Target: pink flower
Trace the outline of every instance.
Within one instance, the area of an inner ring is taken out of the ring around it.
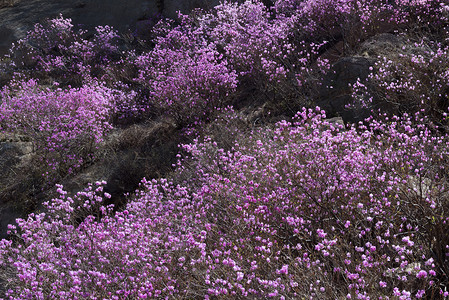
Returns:
[[[419,278],[426,278],[427,276],[427,272],[425,270],[421,270],[417,273],[416,277]]]

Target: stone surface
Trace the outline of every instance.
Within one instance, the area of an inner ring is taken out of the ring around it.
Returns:
[[[172,18],[177,18],[177,11],[180,11],[185,14],[191,11],[192,9],[197,8],[209,9],[219,4],[219,0],[166,0],[162,1],[163,5],[162,14],[167,17]]]
[[[375,57],[388,55],[392,52],[396,52],[405,44],[404,38],[393,34],[387,33],[382,33],[371,38],[367,40],[361,44],[359,52],[362,56],[367,57]]]
[[[10,46],[17,38],[16,34],[13,29],[5,25],[0,25],[0,55],[6,54],[7,51]]]
[[[1,140],[0,145],[0,221],[0,239],[7,237],[7,224],[14,224],[16,219],[25,217],[27,212],[25,205],[21,205],[21,200],[22,200],[18,194],[8,189],[8,191],[4,190],[6,187],[16,184],[13,182],[8,182],[16,170],[17,166],[25,159],[32,150],[32,145],[28,142],[23,142],[5,141],[0,135]]]
[[[373,65],[376,59],[361,57],[344,57],[335,62],[325,77],[319,92],[319,97],[317,104],[327,112],[331,116],[341,116],[345,122],[351,123],[360,121],[369,116],[370,110],[362,107],[356,107],[349,109],[346,106],[353,103],[352,98],[352,89],[350,85],[354,84],[359,77],[362,81],[367,78],[370,72],[369,67]]]
[[[339,117],[334,117],[332,118],[326,119],[324,120],[330,124],[337,125],[344,127],[345,125],[343,118]]]
[[[137,20],[151,13],[157,13],[157,9],[156,0],[127,0],[129,1],[115,0],[104,1],[92,0],[73,1],[67,0],[22,0],[12,7],[4,8],[0,10],[0,54],[4,54],[10,46],[11,42],[18,39],[23,38],[28,30],[32,29],[35,23],[41,22],[46,19],[55,17],[61,14],[65,17],[72,18],[74,25],[81,24],[84,29],[91,29],[99,25],[110,25],[122,32],[127,30],[132,29]]]

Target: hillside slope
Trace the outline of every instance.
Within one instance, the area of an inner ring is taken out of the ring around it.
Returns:
[[[67,16],[58,16],[36,24],[1,61],[0,124],[0,202],[3,208],[0,271],[2,297],[9,299],[49,299],[254,298],[381,299],[448,298],[449,259],[448,127],[449,89],[449,3],[445,1],[373,1],[287,0],[267,1],[249,0],[234,2],[225,1],[209,10],[195,10],[174,20],[157,18],[145,21],[134,34],[120,35],[109,23],[82,31]]]

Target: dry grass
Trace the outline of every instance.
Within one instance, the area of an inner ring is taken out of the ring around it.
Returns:
[[[11,7],[18,3],[21,0],[0,0],[0,9],[3,8],[7,7]]]

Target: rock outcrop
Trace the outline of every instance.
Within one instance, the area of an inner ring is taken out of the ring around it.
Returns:
[[[0,239],[7,237],[7,224],[15,224],[15,219],[21,217],[25,217],[27,212],[25,206],[21,200],[23,200],[15,188],[10,188],[14,185],[19,186],[21,183],[8,182],[9,179],[15,177],[11,175],[17,171],[17,168],[24,159],[27,159],[28,154],[32,152],[32,146],[30,142],[15,141],[7,140],[2,134],[0,137],[0,186],[3,188],[0,188]]]
[[[319,94],[319,98],[317,104],[322,108],[326,110],[329,114],[342,117],[345,122],[353,123],[364,119],[369,116],[371,110],[361,107],[353,107],[349,110],[346,106],[353,104],[352,91],[351,85],[355,83],[359,78],[363,81],[367,78],[370,72],[369,68],[374,64],[375,59],[363,57],[343,57],[334,64],[333,65],[324,79]]]
[[[373,57],[375,58],[379,56],[387,56],[393,52],[398,52],[401,47],[404,46],[405,42],[404,38],[398,35],[393,34],[389,33],[382,33],[370,38],[361,44],[359,52],[362,56],[367,57]]]

